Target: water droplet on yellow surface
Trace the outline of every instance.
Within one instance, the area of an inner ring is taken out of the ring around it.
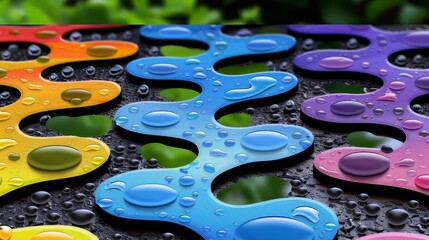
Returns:
[[[0,139],[0,150],[4,149],[11,146],[17,145],[17,142],[15,140],[11,139]]]
[[[7,74],[7,70],[3,68],[0,68],[0,78],[5,77]]]
[[[54,31],[50,30],[41,30],[43,31],[39,31],[35,33],[36,38],[43,39],[48,39],[53,38],[58,34]]]
[[[110,90],[105,88],[101,89],[100,88],[99,94],[103,96],[104,96],[110,93]]]
[[[12,186],[18,187],[23,185],[24,184],[24,180],[23,179],[18,177],[13,177],[15,178],[11,178],[7,181],[7,185],[8,184]]]
[[[0,162],[0,170],[1,170],[5,169],[7,165],[4,163]]]
[[[88,145],[82,150],[86,152],[89,151],[97,151],[101,150],[101,146],[96,144],[91,144],[89,145]]]
[[[46,232],[38,233],[31,238],[31,240],[64,240],[72,240],[76,239],[66,233],[60,232],[48,231]]]
[[[46,106],[50,104],[52,102],[49,100],[45,100],[41,103],[45,106]]]
[[[91,159],[91,163],[92,163],[97,166],[103,163],[105,159],[104,157],[100,156],[95,156]]]
[[[40,63],[45,63],[49,62],[50,58],[47,56],[41,56],[37,58],[37,61]]]
[[[31,84],[31,82],[28,86],[29,89],[32,90],[43,90],[43,85],[37,84]]]
[[[9,126],[5,128],[5,132],[8,133],[12,133],[15,129],[13,126]]]
[[[25,70],[27,73],[31,74],[35,71],[33,69],[29,68]]]
[[[10,159],[8,160],[15,161],[16,161],[20,159],[20,155],[17,153],[12,153],[10,154],[9,154],[8,158]]]
[[[84,89],[68,89],[70,90],[66,90],[61,93],[61,98],[66,101],[68,101],[75,105],[77,105],[86,100],[90,99],[92,95],[93,94],[89,91]]]
[[[0,226],[0,240],[7,240],[11,239],[12,235],[12,229],[10,227],[6,226]],[[0,185],[1,183],[1,177],[0,179]]]
[[[27,83],[29,81],[26,79],[22,78],[19,80],[23,83]]]
[[[97,46],[93,46],[87,49],[87,54],[93,57],[109,57],[117,53],[118,49],[114,46],[108,45],[95,45]]]
[[[12,114],[8,112],[0,112],[0,121],[3,121],[8,119],[11,118]]]
[[[84,164],[83,166],[82,164],[82,169],[85,171],[89,171],[91,168],[92,167],[88,164]]]
[[[30,105],[34,103],[35,101],[35,99],[31,97],[27,97],[25,98],[20,102],[25,105]]]

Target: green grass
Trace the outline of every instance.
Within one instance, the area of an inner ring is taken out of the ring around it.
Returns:
[[[107,134],[111,130],[112,126],[112,119],[106,116],[100,115],[90,115],[86,116],[71,117],[67,116],[58,116],[50,118],[46,123],[46,126],[50,129],[58,133],[65,135],[73,135],[82,137],[99,136],[103,136]]]
[[[186,149],[169,146],[161,143],[151,143],[141,146],[141,156],[145,159],[153,158],[157,159],[160,166],[167,168],[173,168],[177,167],[184,166],[190,163],[197,157],[195,153],[191,151]]]

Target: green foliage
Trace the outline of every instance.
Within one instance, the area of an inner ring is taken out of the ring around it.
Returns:
[[[65,116],[58,116],[50,118],[46,123],[46,126],[50,129],[58,133],[66,135],[74,135],[82,137],[99,136],[103,136],[107,134],[111,130],[112,126],[112,119],[106,116],[100,115],[90,115],[86,116],[73,117]]]
[[[141,154],[144,159],[154,158],[157,159],[160,166],[168,168],[173,168],[182,166],[186,165],[190,163],[197,157],[195,153],[191,151],[186,149],[169,146],[161,143],[151,143],[141,146]]]
[[[198,55],[206,51],[206,50],[198,48],[191,48],[182,46],[174,45],[165,45],[160,48],[161,53],[165,56],[176,57],[189,57]]]
[[[386,145],[392,147],[396,147],[402,144],[402,142],[395,139],[389,137],[379,136],[373,134],[369,132],[363,131],[356,131],[358,132],[353,132],[349,134],[348,133],[347,140],[351,145],[358,147],[376,148],[380,148],[381,146]]]
[[[232,113],[234,114],[229,114],[224,116],[219,119],[218,120],[219,123],[225,126],[232,127],[247,127],[252,123],[253,119],[251,116],[245,113]]]
[[[290,192],[291,188],[290,184],[284,180],[277,177],[271,176],[259,176],[245,179],[242,179],[235,183],[227,187],[218,193],[217,198],[222,201],[229,204],[239,205],[243,205],[256,203],[260,202],[284,197]]]
[[[187,100],[192,99],[199,95],[199,94],[197,91],[189,89],[181,88],[168,88],[170,89],[165,89],[161,91],[160,92],[160,96],[166,100],[175,102],[178,101],[183,101]]]
[[[234,65],[230,66],[222,67],[216,70],[220,73],[230,75],[238,75],[251,73],[260,72],[269,71],[268,67],[265,64],[261,63],[251,63],[253,64],[243,65]]]

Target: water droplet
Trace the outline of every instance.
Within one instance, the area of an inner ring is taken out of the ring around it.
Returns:
[[[38,45],[32,44],[30,45],[29,46],[27,52],[29,56],[35,57],[39,56],[42,52],[41,48]]]
[[[206,172],[210,173],[214,173],[215,171],[215,165],[210,163],[208,163],[203,166],[205,167],[203,167]]]
[[[243,153],[238,153],[240,154],[237,154],[233,157],[240,162],[244,162],[248,160],[248,155]]]
[[[167,36],[181,37],[186,36],[190,34],[191,34],[190,30],[186,28],[178,26],[174,26],[170,27],[166,27],[159,30],[159,34]]]
[[[30,83],[28,86],[29,89],[32,90],[43,90],[43,85],[38,84],[34,84]]]
[[[401,107],[396,107],[392,110],[394,110],[394,114],[397,115],[402,115],[404,113],[404,109]]]
[[[265,217],[251,220],[241,225],[235,230],[234,235],[234,239],[239,240],[254,240],[267,239],[267,233],[276,233],[274,234],[270,234],[269,239],[272,240],[284,240],[286,236],[288,240],[289,239],[310,240],[314,239],[314,233],[312,228],[305,224],[299,221],[290,218],[276,217]]]
[[[279,132],[269,131],[257,131],[246,134],[241,141],[242,146],[251,150],[260,151],[271,151],[275,150],[280,149],[286,146],[288,142],[288,137]]]
[[[19,155],[21,154],[16,153],[12,153],[8,155],[9,160],[14,161],[15,161],[19,160],[21,156]]]
[[[277,49],[278,44],[277,42],[271,39],[255,39],[253,40],[252,40],[247,43],[247,49],[248,49],[255,52],[267,52],[275,49],[276,47]]]
[[[67,101],[73,104],[74,105],[78,105],[84,101],[85,101],[91,98],[92,94],[90,91],[83,89],[75,88],[77,89],[72,89],[66,90],[61,93],[61,98],[65,101]]]
[[[38,31],[35,33],[35,37],[41,39],[49,39],[53,38],[57,36],[57,33],[55,31],[49,30],[40,30],[42,31]]]
[[[344,172],[348,174],[362,177],[378,175],[386,171],[390,166],[390,161],[385,157],[381,155],[373,153],[367,152],[359,152],[357,153],[352,153],[347,155],[343,157],[339,160],[339,168]]]
[[[224,237],[228,234],[227,233],[225,230],[218,230],[216,233],[216,235],[223,238]]]
[[[156,207],[165,205],[170,203],[176,200],[177,196],[177,191],[167,186],[158,184],[142,184],[144,185],[139,185],[126,190],[124,194],[124,199],[128,202],[137,206],[148,207]]]
[[[98,93],[102,96],[105,96],[109,94],[110,92],[110,90],[106,88],[101,88],[103,89],[100,89]]]
[[[29,165],[37,169],[49,171],[58,171],[68,169],[77,165],[81,162],[82,158],[81,153],[77,150],[73,148],[65,146],[57,146],[47,146],[38,148],[30,152],[27,157]]]
[[[46,63],[50,61],[50,58],[47,56],[39,56],[37,59],[38,62],[41,63]]]
[[[187,119],[192,120],[193,120],[199,117],[199,116],[198,112],[192,111],[194,112],[189,112],[187,115]]]
[[[179,200],[179,204],[184,207],[190,207],[194,205],[195,205],[195,199],[191,197],[183,197]]]
[[[172,74],[177,72],[178,68],[176,65],[170,64],[153,64],[147,68],[147,71],[150,73],[158,75],[167,75]]]
[[[35,235],[30,239],[33,240],[48,240],[52,239],[59,240],[72,240],[76,239],[74,238],[70,235],[62,232],[52,231],[45,231]]]
[[[21,100],[22,105],[23,104],[29,106],[27,105],[32,105],[36,100],[33,98],[31,97],[27,97]]]
[[[341,189],[337,187],[332,187],[327,190],[327,193],[330,199],[334,199],[335,200],[340,199],[343,193],[342,189]]]
[[[112,76],[116,76],[120,75],[124,72],[124,68],[121,65],[117,64],[115,65],[109,70],[109,74]]]
[[[406,158],[402,159],[396,163],[395,164],[396,167],[413,167],[415,165],[415,161],[413,159],[409,158]]]
[[[179,122],[180,118],[176,113],[168,111],[153,111],[143,116],[141,120],[142,123],[153,127],[165,127],[173,125]]]
[[[335,231],[338,227],[336,224],[332,223],[327,223],[326,225],[325,223],[324,229],[329,232]]]
[[[213,143],[212,141],[207,140],[205,141],[201,144],[205,147],[210,147],[214,144]]]
[[[208,76],[201,72],[197,72],[199,73],[195,73],[193,77],[196,79],[206,79],[207,77]]]
[[[226,141],[225,139],[224,145],[228,147],[231,147],[235,145],[235,141],[231,139],[227,139]]]
[[[4,121],[9,119],[10,117],[11,119],[12,114],[8,112],[1,111],[0,114],[0,121]]]
[[[360,114],[364,112],[365,110],[365,105],[359,102],[351,101],[340,101],[331,105],[330,110],[334,113],[339,115],[348,116],[352,116]]]
[[[180,177],[179,181],[180,185],[188,187],[186,186],[192,186],[195,182],[195,178],[189,175],[185,175],[185,176]]]
[[[227,155],[227,153],[221,149],[215,148],[216,149],[211,149],[210,151],[210,155],[216,157],[226,157]]]
[[[8,184],[12,186],[18,187],[23,185],[24,184],[24,180],[22,178],[16,177],[12,177],[14,178],[10,178],[7,182],[7,184]]]
[[[11,139],[0,139],[0,150],[13,146],[18,144],[15,140]]]
[[[108,57],[112,56],[116,54],[118,50],[115,46],[109,45],[96,45],[87,49],[87,54],[90,56],[99,58]]]
[[[390,225],[397,226],[402,226],[406,224],[410,216],[408,212],[406,210],[398,208],[394,208],[396,209],[392,209],[387,212],[386,213],[386,219]]]
[[[424,175],[420,175],[414,179],[414,182],[416,186],[425,190],[429,190],[429,174],[422,174]]]
[[[115,119],[116,124],[120,125],[121,124],[127,123],[129,119],[127,118],[129,117],[124,116],[120,116]]]
[[[116,182],[108,183],[105,187],[106,190],[113,189],[119,190],[121,191],[125,191],[126,187],[126,183],[121,181],[114,181]]]
[[[62,76],[66,78],[70,78],[74,76],[74,70],[73,68],[69,66],[65,66],[62,70],[61,72]]]
[[[37,191],[31,195],[31,200],[34,204],[41,205],[48,203],[49,199],[50,201],[51,196],[48,192],[44,191]]]
[[[414,130],[419,129],[423,127],[423,122],[422,122],[418,120],[410,119],[411,120],[406,120],[401,123],[401,126],[406,129],[410,130]]]
[[[72,224],[79,226],[84,226],[93,223],[95,218],[95,214],[91,211],[86,209],[79,209],[74,211],[69,214],[69,219]]]
[[[258,76],[250,79],[249,82],[251,86],[250,88],[242,89],[233,89],[228,91],[224,93],[224,98],[230,100],[239,100],[248,98],[253,97],[276,85],[277,81],[277,80],[271,77],[265,76]]]
[[[188,215],[183,215],[179,216],[178,220],[183,223],[187,223],[191,222],[192,218]]]
[[[376,217],[379,213],[381,211],[381,207],[377,204],[373,203],[370,203],[364,206],[364,213],[369,216],[372,217]]]
[[[429,46],[429,31],[415,31],[417,32],[412,32],[407,35],[404,39],[405,42],[410,45],[420,47],[425,47]]]
[[[344,57],[328,57],[319,61],[319,65],[322,67],[329,69],[343,69],[348,68],[352,66],[354,62],[352,59]]]
[[[314,223],[320,222],[319,221],[319,213],[316,209],[309,207],[298,207],[294,209],[292,213],[292,216],[300,216],[304,217]]]

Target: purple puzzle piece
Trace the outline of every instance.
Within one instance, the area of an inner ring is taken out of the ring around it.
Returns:
[[[390,32],[377,29],[371,26],[349,25],[308,25],[304,26],[294,25],[290,27],[292,31],[307,34],[338,35],[358,36],[369,40],[369,46],[361,49],[353,50],[318,50],[305,53],[297,57],[294,62],[299,68],[311,71],[322,72],[355,72],[373,75],[383,80],[383,86],[374,92],[363,94],[332,94],[314,98],[307,101],[302,105],[302,112],[312,118],[327,122],[356,124],[360,123],[384,125],[394,127],[405,133],[406,139],[403,144],[390,153],[383,152],[379,149],[350,147],[333,149],[320,153],[314,160],[315,169],[327,176],[345,181],[402,188],[429,195],[429,160],[427,148],[429,143],[429,118],[411,111],[410,104],[413,99],[429,93],[429,70],[413,69],[406,69],[392,65],[388,60],[390,55],[402,51],[429,47],[429,31]]]

